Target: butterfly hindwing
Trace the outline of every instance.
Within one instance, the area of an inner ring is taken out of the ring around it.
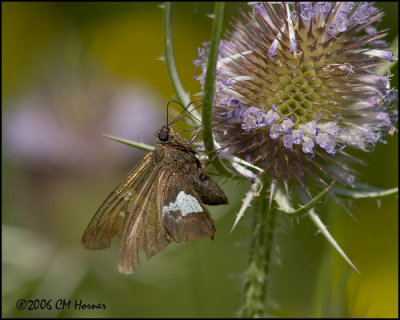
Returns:
[[[207,209],[201,200],[201,198],[191,183],[190,175],[186,175],[167,167],[166,169],[166,178],[168,182],[160,190],[161,195],[158,206],[162,222],[167,231],[170,236],[172,241],[179,242],[194,240],[203,237],[207,236],[212,238],[215,232],[213,222]]]
[[[212,219],[197,193],[181,172],[175,170],[175,166],[156,167],[150,175],[146,183],[139,192],[138,200],[127,219],[121,239],[121,247],[118,268],[121,273],[132,273],[136,265],[140,264],[139,257],[139,251],[145,251],[148,259],[161,251],[171,242],[180,242],[193,240],[206,236],[213,237],[215,230]]]

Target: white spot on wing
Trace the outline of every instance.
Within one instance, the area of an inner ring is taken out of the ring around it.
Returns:
[[[168,206],[164,206],[162,210],[162,215],[164,216],[166,214],[170,212],[180,211],[183,217],[191,213],[202,212],[203,212],[203,210],[201,206],[195,197],[191,195],[187,194],[183,191],[181,191],[178,195],[175,201],[176,202],[171,202]]]
[[[124,200],[127,201],[128,201],[131,196],[132,196],[132,192],[130,191],[126,193],[124,197]]]

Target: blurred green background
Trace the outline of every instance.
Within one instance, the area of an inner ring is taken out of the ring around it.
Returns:
[[[231,205],[211,208],[217,230],[214,242],[208,239],[168,247],[149,262],[144,258],[142,264],[132,276],[117,273],[118,239],[114,241],[111,249],[100,251],[87,251],[80,244],[80,238],[89,221],[107,195],[145,153],[103,138],[100,134],[104,133],[153,144],[153,132],[165,122],[166,102],[174,96],[164,62],[158,59],[163,53],[162,11],[156,3],[8,3],[2,3],[2,191],[2,317],[234,317],[241,302],[242,274],[246,267],[248,242],[250,233],[249,212],[233,233],[229,232],[249,184],[219,181],[230,198]],[[275,315],[285,317],[335,316],[342,317],[398,317],[398,198],[384,198],[379,205],[370,200],[354,202],[352,211],[357,221],[330,201],[318,211],[332,234],[361,272],[361,276],[352,271],[330,247],[307,218],[293,225],[281,217],[279,239],[280,263],[273,266],[270,310]],[[200,71],[191,62],[197,58],[197,47],[209,38],[212,20],[206,16],[213,12],[213,3],[176,3],[174,20],[174,41],[177,64],[185,88],[193,94],[201,91],[198,82],[193,80],[193,74]],[[360,155],[369,165],[359,168],[359,181],[383,188],[392,188],[398,185],[398,133],[385,144],[380,144],[373,153]],[[378,29],[391,28],[386,39],[389,43],[398,35],[398,3],[377,3],[386,14]],[[56,310],[53,305],[57,299],[80,300],[89,304],[106,304],[106,310]],[[53,310],[18,311],[16,301],[22,299],[52,299]],[[227,30],[239,7],[246,8],[244,3],[229,3],[226,7],[224,26]],[[392,85],[398,88],[398,73],[395,67]]]

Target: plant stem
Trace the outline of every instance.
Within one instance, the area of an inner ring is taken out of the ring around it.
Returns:
[[[167,67],[169,76],[176,95],[178,100],[185,106],[189,105],[190,101],[190,97],[188,93],[184,89],[179,77],[176,66],[175,62],[173,46],[173,29],[172,25],[173,19],[173,12],[174,2],[164,2],[164,40],[165,60]]]
[[[272,252],[275,227],[275,223],[277,212],[273,209],[268,209],[268,201],[266,187],[261,192],[260,196],[254,200],[255,204],[253,216],[254,220],[252,230],[252,237],[251,241],[249,262],[248,267],[245,273],[245,292],[244,302],[240,310],[240,317],[248,318],[267,317],[267,296],[269,283]]]
[[[224,176],[231,177],[232,173],[226,168],[222,162],[216,155],[213,137],[212,134],[212,110],[213,106],[215,89],[216,69],[218,58],[218,54],[219,44],[222,28],[224,9],[225,4],[222,2],[216,2],[215,5],[214,17],[208,61],[207,69],[204,86],[202,112],[202,116],[203,136],[205,148],[210,152],[209,158],[214,158],[213,163],[214,167]]]

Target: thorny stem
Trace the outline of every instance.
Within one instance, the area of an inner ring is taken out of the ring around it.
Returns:
[[[245,293],[244,302],[239,312],[241,317],[248,318],[268,317],[267,310],[267,296],[270,276],[269,275],[270,271],[276,218],[277,213],[273,208],[269,209],[266,187],[261,192],[260,196],[255,199],[255,205],[253,215],[253,230],[249,255],[249,260],[248,267],[245,273],[245,286],[244,291]]]
[[[176,66],[175,62],[173,46],[173,31],[172,33],[173,10],[174,2],[164,2],[164,40],[165,60],[167,67],[169,76],[173,87],[177,97],[180,102],[185,106],[189,105],[190,101],[190,97],[185,91],[179,77]]]
[[[212,110],[214,99],[215,88],[216,68],[218,57],[218,52],[219,44],[222,28],[224,9],[225,4],[222,2],[216,2],[215,5],[214,17],[208,61],[207,69],[204,86],[203,99],[202,122],[204,143],[206,150],[210,151],[209,157],[211,159],[216,158],[212,161],[214,166],[223,176],[231,177],[232,173],[225,167],[220,158],[215,157],[215,148],[212,133]]]

